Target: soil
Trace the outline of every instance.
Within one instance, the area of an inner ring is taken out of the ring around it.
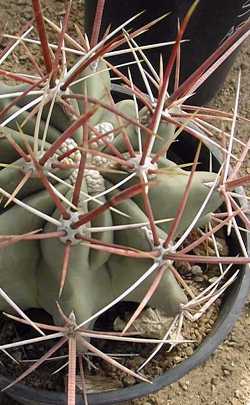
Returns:
[[[178,405],[182,403],[189,405],[250,405],[250,301],[246,307],[241,319],[237,322],[233,331],[225,342],[209,360],[206,364],[193,371],[181,380],[156,394],[139,400],[132,401],[122,405]],[[232,111],[239,67],[242,71],[242,82],[241,86],[240,111],[241,115],[250,118],[250,102],[249,98],[250,90],[249,74],[250,58],[249,42],[243,46],[227,79],[224,86],[215,99],[212,104],[221,109]],[[0,29],[14,34],[31,16],[31,2],[27,0],[0,0],[0,21],[4,21],[7,27],[2,24]],[[53,20],[54,15],[60,16],[60,10],[63,11],[63,2],[59,0],[47,0],[42,3],[47,6],[48,14]],[[83,1],[73,1],[74,13],[77,17],[77,22],[81,25],[83,20],[82,7]],[[243,124],[238,130],[238,134],[244,141],[249,138],[249,125]],[[26,69],[29,62],[26,57],[17,55],[17,64],[20,72],[23,64]],[[3,395],[0,401],[1,405],[16,405],[14,401]],[[248,160],[243,169],[243,173],[250,174],[250,164]],[[6,40],[0,41],[0,47],[6,44]]]
[[[223,345],[219,347],[214,355],[202,366],[194,370],[176,383],[162,390],[158,393],[139,400],[132,401],[121,405],[178,405],[184,403],[188,405],[249,405],[250,401],[250,346],[249,342],[250,322],[250,304],[249,302],[240,320],[236,324],[233,331]]]

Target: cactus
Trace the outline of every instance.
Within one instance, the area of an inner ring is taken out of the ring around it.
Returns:
[[[181,107],[187,95],[196,90],[196,81],[187,79],[186,85],[177,87],[171,97],[167,92],[167,84],[191,10],[182,24],[165,73],[158,78],[158,98],[143,93],[135,86],[129,73],[126,78],[120,73],[120,78],[128,88],[128,97],[117,103],[113,97],[110,71],[119,76],[119,70],[111,65],[105,54],[124,41],[133,50],[136,45],[132,35],[124,32],[124,36],[107,35],[99,44],[85,42],[80,58],[68,71],[63,47],[69,8],[59,38],[59,46],[52,60],[41,15],[37,11],[41,3],[32,1],[44,57],[46,74],[38,79],[29,79],[17,74],[11,74],[18,84],[0,84],[0,148],[1,158],[0,183],[1,205],[0,220],[1,238],[0,263],[1,311],[10,311],[9,303],[14,302],[21,312],[31,307],[42,308],[51,314],[56,325],[65,324],[62,312],[69,318],[74,316],[74,324],[92,328],[97,315],[119,301],[135,301],[141,309],[148,304],[165,312],[168,317],[177,317],[188,302],[188,292],[183,285],[174,266],[175,260],[193,261],[191,256],[177,251],[192,229],[209,224],[212,215],[221,205],[229,189],[240,184],[240,180],[232,185],[224,174],[198,170],[200,143],[206,139],[205,133],[192,125],[199,112],[189,114]],[[169,149],[184,128],[199,140],[194,162],[189,162],[191,170],[173,161]],[[232,52],[234,43],[240,44],[249,29],[245,24],[220,50],[217,56],[198,73],[201,83],[207,69],[227,52]],[[245,263],[247,258],[217,258],[218,263]],[[143,77],[148,88],[150,82],[144,72]],[[135,54],[135,60],[141,70],[141,63]],[[224,223],[233,219],[232,212]],[[94,29],[99,27],[97,18]]]
[[[38,140],[34,141],[35,122],[28,121],[22,128],[23,133],[3,127],[2,132],[2,150],[8,164],[0,173],[0,184],[5,193],[15,194],[20,202],[50,216],[56,221],[44,220],[18,205],[6,205],[6,199],[1,200],[3,208],[0,218],[0,224],[3,235],[10,233],[10,227],[15,226],[11,233],[24,234],[42,228],[44,233],[61,232],[62,236],[57,238],[20,242],[1,251],[1,274],[7,272],[0,284],[21,308],[41,307],[47,310],[56,321],[58,313],[57,299],[66,314],[75,313],[77,322],[81,323],[126,289],[144,273],[153,263],[158,261],[158,257],[141,259],[117,256],[104,251],[96,251],[90,246],[83,245],[81,241],[93,238],[101,245],[114,243],[144,252],[152,250],[160,253],[171,222],[161,222],[156,228],[159,244],[155,243],[146,224],[132,230],[125,225],[149,222],[142,192],[143,188],[147,194],[155,220],[161,220],[175,218],[178,207],[188,182],[189,173],[162,155],[157,163],[152,163],[153,158],[163,145],[175,138],[176,127],[170,123],[161,122],[157,134],[159,138],[142,166],[140,162],[142,156],[138,148],[138,135],[135,126],[122,117],[127,115],[136,121],[136,112],[133,100],[124,100],[112,107],[121,113],[121,117],[100,107],[91,117],[88,124],[94,128],[88,132],[90,141],[104,135],[100,140],[92,143],[92,151],[86,154],[86,164],[92,168],[84,170],[80,197],[77,204],[73,204],[74,188],[80,170],[66,168],[81,163],[81,131],[76,130],[74,135],[59,144],[52,156],[38,167],[39,161],[43,159],[70,123],[70,118],[57,101],[52,113],[44,147],[41,140],[50,104],[45,107],[41,118],[45,122],[39,127]],[[210,189],[206,183],[213,183],[217,175],[213,173],[196,171],[193,178],[186,207],[174,238],[182,234],[195,217]],[[163,309],[170,316],[176,315],[181,305],[188,299],[170,271],[166,271],[159,288],[152,300],[152,304]],[[104,63],[97,61],[96,65],[83,72],[85,91],[82,96],[91,96],[98,100],[111,99],[109,74]],[[15,139],[17,143],[26,141],[33,150],[33,157],[12,157],[13,150],[8,151],[9,147],[8,139]],[[208,221],[208,215],[221,205],[220,193],[214,191],[203,212],[201,222]],[[111,211],[109,207],[120,192],[135,189],[135,195],[117,204],[118,211]],[[65,250],[69,245],[70,255],[65,283],[60,295],[60,282]],[[150,284],[150,279],[126,298],[140,303]],[[67,201],[61,213],[51,195],[55,189]],[[109,159],[110,143],[118,150],[124,163]],[[50,173],[64,181],[49,185],[44,178],[50,181]],[[2,94],[18,92],[19,88],[3,86]],[[31,175],[19,192],[14,192],[26,175]],[[18,290],[12,292],[12,277],[19,284]],[[99,213],[96,197],[103,207],[107,203],[107,209]],[[29,96],[22,98],[22,105],[28,104],[33,98]],[[129,154],[124,139],[125,135],[133,153]],[[60,162],[60,155],[76,150]],[[108,227],[92,235],[91,229]],[[65,166],[65,171],[55,166],[60,163]],[[26,287],[27,277],[32,286]],[[100,156],[94,152],[99,151],[106,155]],[[22,123],[18,117],[14,124]],[[120,187],[110,192],[120,182]],[[20,104],[12,108],[18,111]],[[148,136],[142,132],[142,140]],[[114,230],[122,225],[123,229]],[[90,71],[94,76],[88,77]],[[57,132],[57,138],[52,136]]]

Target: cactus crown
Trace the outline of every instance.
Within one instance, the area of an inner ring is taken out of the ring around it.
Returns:
[[[139,307],[129,324],[133,322],[147,304],[164,311],[167,316],[177,318],[184,312],[188,313],[190,292],[175,268],[175,262],[201,263],[240,264],[248,261],[243,249],[243,257],[227,258],[198,257],[192,254],[193,245],[183,247],[183,243],[194,228],[211,224],[212,217],[220,222],[206,230],[194,244],[201,243],[225,225],[238,229],[235,216],[239,211],[243,220],[247,221],[245,214],[231,197],[231,190],[248,179],[237,178],[240,164],[229,175],[229,164],[232,154],[233,129],[230,139],[228,151],[214,139],[202,116],[213,118],[215,114],[209,108],[197,110],[183,106],[184,102],[202,83],[211,72],[231,53],[235,44],[239,45],[249,32],[249,24],[245,24],[231,37],[182,86],[177,83],[172,95],[168,95],[168,81],[177,58],[185,28],[196,4],[189,11],[181,24],[170,58],[162,72],[156,72],[134,39],[147,27],[128,33],[129,22],[109,32],[98,42],[102,4],[99,0],[91,42],[84,36],[79,44],[67,34],[70,3],[61,28],[53,24],[53,28],[60,33],[56,52],[48,43],[39,1],[33,0],[33,6],[44,62],[40,77],[16,74],[2,70],[1,75],[15,80],[15,84],[0,82],[1,125],[0,150],[1,156],[0,184],[1,202],[0,225],[1,233],[0,268],[1,310],[10,312],[10,307],[18,311],[24,322],[31,322],[23,311],[31,307],[43,308],[53,316],[56,333],[61,339],[55,349],[69,340],[70,356],[76,353],[76,334],[78,338],[78,350],[96,350],[87,340],[96,317],[122,300],[138,302]],[[126,77],[106,56],[126,42],[144,80],[148,95],[136,87],[129,69]],[[185,165],[173,162],[169,148],[184,129],[187,135],[197,138],[197,150],[193,161]],[[201,143],[216,144],[217,148],[226,153],[225,163],[219,173],[198,170]],[[120,80],[119,91],[127,93],[127,97],[116,103],[113,90],[118,86],[112,85],[111,74]],[[80,57],[73,66],[67,67],[67,42]],[[225,199],[228,210],[221,219],[213,214]],[[238,115],[235,108],[235,114],[217,113],[221,119],[231,119],[233,128]],[[28,43],[29,28],[20,35]],[[31,323],[42,334],[42,325]],[[2,55],[2,61],[7,53],[7,48]],[[126,370],[142,379],[139,374]],[[100,355],[107,361],[107,355]]]

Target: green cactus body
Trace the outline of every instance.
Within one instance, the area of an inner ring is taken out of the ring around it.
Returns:
[[[149,232],[149,223],[142,194],[138,194],[112,207],[112,198],[130,187],[140,183],[148,168],[142,170],[138,165],[140,157],[139,131],[135,124],[138,120],[133,100],[124,100],[116,104],[112,101],[110,78],[105,61],[87,67],[81,76],[82,80],[72,86],[71,92],[101,101],[102,105],[97,107],[88,122],[88,134],[92,151],[85,153],[86,163],[90,168],[85,169],[78,208],[72,208],[72,196],[77,177],[78,169],[71,168],[67,169],[53,168],[59,157],[69,150],[83,146],[83,131],[81,126],[61,147],[43,168],[43,172],[58,195],[63,196],[62,203],[70,214],[71,224],[65,225],[53,200],[35,171],[15,197],[19,200],[56,220],[48,221],[12,202],[5,207],[8,195],[13,193],[25,174],[32,169],[32,161],[27,164],[9,142],[10,137],[27,154],[27,142],[34,150],[35,117],[27,118],[30,112],[24,111],[15,119],[10,121],[0,132],[1,163],[5,164],[0,173],[0,186],[5,192],[1,207],[0,226],[3,234],[24,234],[41,228],[46,233],[65,231],[65,237],[18,242],[1,251],[0,262],[0,284],[22,308],[41,307],[47,310],[58,324],[62,322],[56,304],[57,300],[67,315],[74,311],[78,323],[83,322],[122,293],[147,272],[157,259],[148,257],[137,259],[116,254],[104,249],[94,250],[87,241],[93,239],[101,245],[131,248],[146,254],[155,248]],[[176,139],[176,127],[165,120],[160,123],[148,163],[153,172],[149,175],[148,195],[155,220],[163,220],[156,228],[161,241],[165,240],[187,185],[190,173],[180,168],[173,162],[163,157],[157,164],[150,166],[151,160],[157,152]],[[172,263],[165,261],[156,270],[164,266],[165,273],[158,288],[149,304],[165,311],[168,316],[174,316],[187,301],[186,294],[175,278],[171,270]],[[42,111],[36,148],[46,152],[74,120],[61,102],[57,99],[53,110],[45,143],[43,137],[51,102],[51,98]],[[216,174],[207,172],[196,172],[193,178],[186,208],[174,238],[181,235],[193,220],[209,192],[211,182],[215,182]],[[77,229],[83,239],[77,239],[74,234],[70,240],[71,226],[75,221],[107,204],[111,205]],[[139,303],[150,286],[156,272],[152,274],[124,299]],[[220,194],[215,190],[208,202],[199,221],[205,222],[211,213],[221,205]],[[62,293],[59,298],[60,281],[66,244],[71,244],[68,271]],[[37,97],[30,95],[21,99],[17,105],[12,107],[2,121]],[[78,150],[60,162],[66,164],[79,164],[82,153]],[[83,99],[69,103],[77,115],[86,114]],[[112,161],[112,151],[111,146],[115,147],[130,167]],[[4,86],[0,88],[1,94],[27,90],[27,86]],[[139,114],[139,121],[147,127],[150,117],[145,108]],[[129,156],[125,140],[126,136],[135,151],[135,156]],[[143,144],[149,135],[143,128],[141,134]],[[141,223],[145,225],[130,229],[125,226]],[[27,123],[22,127],[24,135],[18,129],[25,118]],[[122,181],[122,185],[111,192],[107,191]],[[107,131],[108,135],[95,141],[96,133],[104,136]],[[6,310],[6,305],[1,299],[0,304],[2,310]],[[5,108],[9,100],[5,99],[0,107]],[[97,155],[100,150],[105,156]],[[89,101],[88,108],[94,108]],[[123,181],[133,174],[129,181]],[[112,106],[109,110],[104,105]]]
[[[37,282],[36,278],[37,268],[41,259],[41,254],[39,244],[35,241],[23,241],[12,246],[7,247],[0,251],[1,286],[17,304],[26,309],[39,306],[37,291]],[[45,220],[28,211],[23,209],[17,205],[15,205],[1,213],[0,218],[0,227],[3,235],[15,234],[18,235],[34,231],[45,226]],[[24,199],[23,202],[31,207],[36,209],[48,215],[53,214],[54,205],[46,191],[40,191]],[[1,310],[9,309],[5,301],[1,299]],[[63,192],[64,187],[60,186],[60,191]]]
[[[121,294],[124,290],[124,286],[128,287],[134,283],[140,277],[152,266],[153,261],[149,259],[141,259],[136,262],[136,269],[133,264],[133,259],[125,257],[120,257],[113,255],[108,262],[108,266],[110,270],[113,292]],[[179,287],[166,263],[166,272],[156,293],[152,298],[150,304],[161,309],[169,315],[175,315],[179,310],[180,303],[185,303],[187,299],[183,290]],[[116,232],[115,241],[118,245],[128,246],[146,252],[151,250],[151,242],[150,237],[143,227],[138,229],[133,230],[133,238],[131,238],[131,230]],[[134,201],[128,200],[119,205],[120,210],[128,214],[129,218],[121,217],[116,213],[112,213],[113,220],[114,224],[141,223],[147,222],[148,220],[144,213]],[[128,296],[130,301],[140,302],[143,298],[152,281],[154,274]],[[161,229],[157,229],[162,241],[166,238],[166,234]]]

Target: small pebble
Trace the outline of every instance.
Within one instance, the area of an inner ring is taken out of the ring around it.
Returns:
[[[236,390],[234,394],[234,396],[238,399],[240,399],[240,391],[238,390]]]
[[[218,378],[214,377],[212,377],[211,380],[211,384],[215,386],[216,386],[218,382]]]
[[[133,376],[127,375],[125,377],[124,375],[123,382],[124,386],[130,386],[135,384],[136,383],[136,379]]]
[[[193,275],[198,276],[203,275],[203,272],[200,266],[196,265],[194,265],[193,267],[192,265],[191,271]]]
[[[203,282],[204,280],[205,279],[201,276],[195,276],[194,279],[194,281],[199,282]]]
[[[209,283],[213,284],[215,282],[218,280],[218,277],[213,277],[209,279]]]
[[[179,386],[185,391],[186,391],[190,388],[189,387],[190,382],[188,381],[183,381],[185,382],[179,381]]]
[[[190,356],[193,354],[193,348],[191,347],[187,347],[186,352],[187,355]]]

